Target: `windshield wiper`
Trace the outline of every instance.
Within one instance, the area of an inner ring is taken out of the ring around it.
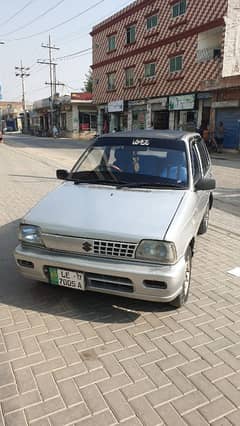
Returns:
[[[74,184],[76,185],[81,184],[94,184],[107,185],[114,186],[125,185],[128,183],[124,181],[107,180],[101,179],[89,179],[87,180],[74,180]]]
[[[167,188],[182,189],[186,186],[178,183],[173,184],[169,183],[165,183],[155,182],[154,183],[148,182],[127,182],[125,183],[120,183],[117,187],[117,189],[125,188],[140,188],[144,187],[149,188],[162,188],[166,189]]]

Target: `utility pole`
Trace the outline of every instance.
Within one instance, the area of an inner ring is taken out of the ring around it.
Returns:
[[[25,94],[25,78],[30,76],[29,70],[31,69],[28,67],[24,67],[21,59],[20,66],[21,67],[15,67],[16,72],[15,73],[16,77],[20,77],[22,82],[22,105],[24,116],[24,120],[23,127],[25,131],[26,129],[26,113]]]
[[[49,65],[49,70],[50,82],[46,82],[45,84],[50,86],[50,95],[51,93],[50,100],[50,111],[51,119],[50,126],[52,130],[52,128],[54,124],[54,113],[53,106],[54,100],[56,96],[56,87],[61,85],[64,86],[64,84],[56,81],[56,68],[57,64],[53,60],[52,50],[59,50],[59,48],[54,45],[51,44],[51,37],[49,34],[49,40],[48,44],[44,44],[40,45],[44,48],[47,48],[49,52],[49,59],[47,60],[38,60],[37,63],[42,64]]]

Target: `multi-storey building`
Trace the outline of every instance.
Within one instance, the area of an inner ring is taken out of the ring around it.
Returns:
[[[237,43],[239,11],[239,0],[138,0],[94,27],[91,33],[93,50],[93,98],[98,107],[98,132],[139,128],[175,129],[180,128],[191,130],[207,124],[213,129],[217,120],[224,121],[227,134],[226,143],[228,147],[235,147],[237,143],[238,115],[240,121],[239,96],[238,88],[239,86],[240,63],[236,62],[237,47],[233,48],[233,32]],[[228,129],[228,122],[234,114],[235,137],[230,137],[232,127]],[[223,69],[225,73],[224,78],[222,73]]]

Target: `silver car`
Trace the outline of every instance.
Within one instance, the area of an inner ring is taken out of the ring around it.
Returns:
[[[198,133],[147,130],[145,131],[123,132],[104,135],[96,139],[83,153],[70,172],[65,170],[57,170],[57,177],[65,182],[46,196],[22,219],[19,230],[20,243],[15,251],[16,262],[21,272],[25,277],[59,286],[63,286],[83,291],[88,290],[152,301],[169,302],[176,307],[180,307],[186,302],[189,293],[192,261],[197,235],[207,231],[209,212],[213,201],[212,190],[216,187],[211,172],[211,161],[204,143]]]

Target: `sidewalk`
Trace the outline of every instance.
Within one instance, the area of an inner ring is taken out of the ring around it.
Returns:
[[[224,148],[223,153],[214,153],[210,154],[210,155],[212,159],[223,160],[236,161],[240,161],[240,150],[229,150],[225,149]]]

